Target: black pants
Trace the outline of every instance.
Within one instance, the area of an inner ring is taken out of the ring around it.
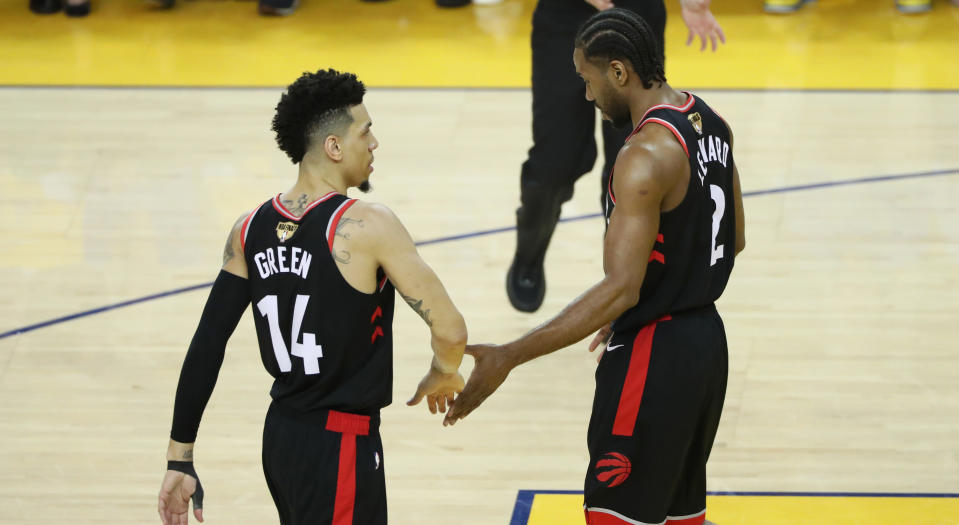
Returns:
[[[268,411],[264,427],[262,458],[267,484],[278,510],[281,525],[386,525],[387,513],[382,444],[378,432],[379,417],[328,411],[304,417],[273,402]]]
[[[595,106],[585,99],[585,85],[575,72],[572,60],[575,34],[579,28],[597,10],[582,0],[540,0],[533,15],[532,45],[533,145],[521,172],[521,203],[531,212],[528,221],[535,223],[520,226],[540,227],[544,226],[555,227],[561,204],[571,198],[575,181],[593,168],[597,155],[597,147],[594,137]],[[666,15],[663,0],[616,0],[615,5],[636,12],[646,20],[657,35],[662,49]],[[603,129],[605,162],[601,187],[603,192],[617,154],[631,129],[616,129],[604,120]],[[605,201],[604,192],[599,203]]]
[[[723,324],[714,306],[667,316],[638,330],[613,333],[596,372],[596,390],[588,434],[590,461],[584,488],[587,523],[665,523],[700,524],[705,518],[706,494],[706,465],[718,427],[724,401],[728,371],[728,352]]]

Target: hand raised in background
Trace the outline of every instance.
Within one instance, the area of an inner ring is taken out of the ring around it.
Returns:
[[[717,40],[725,45],[725,36],[722,29],[709,9],[710,0],[680,0],[683,20],[689,31],[686,46],[691,45],[697,36],[701,41],[700,51],[706,50],[707,40],[711,42],[712,52],[718,48]]]

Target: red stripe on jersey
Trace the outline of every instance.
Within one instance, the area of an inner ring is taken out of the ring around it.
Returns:
[[[613,174],[615,171],[615,165],[611,170],[610,175],[608,181],[608,194],[611,200],[614,205],[616,204],[616,200],[614,195],[612,186],[613,180]]]
[[[704,524],[705,520],[705,509],[701,512],[694,516],[687,517],[681,518],[667,517],[666,525],[700,525]]]
[[[656,242],[660,243],[664,243],[664,238],[663,234],[659,233],[657,236]]]
[[[371,319],[370,323],[372,324],[377,318],[378,317],[382,317],[383,313],[381,307],[377,306],[377,307],[372,316]]]
[[[333,245],[336,229],[340,220],[347,209],[349,209],[352,205],[356,203],[356,200],[348,200],[339,209],[339,210],[331,219],[331,221],[327,229],[328,239],[328,244],[331,254],[333,251]]]
[[[377,337],[385,335],[381,327],[377,326],[374,331],[371,337],[371,344],[374,343],[377,338]]]
[[[693,96],[687,92],[683,92],[688,96],[687,100],[684,105],[680,107],[667,104],[656,105],[649,108],[644,114],[640,121],[641,122],[653,111],[659,109],[670,109],[678,111],[685,113],[691,109],[693,105],[695,100]]]
[[[656,250],[653,250],[649,258],[649,262],[656,261],[660,263],[665,264],[664,254]]]
[[[671,131],[680,143],[685,152],[688,158],[689,154],[689,151],[684,139],[678,130],[670,123],[664,120],[656,118],[650,118],[641,123],[638,129],[640,129],[650,122],[654,122],[658,124],[662,125]]]
[[[613,426],[612,434],[620,436],[632,436],[640,407],[645,386],[650,359],[654,333],[658,322],[669,320],[671,316],[667,315],[643,327],[635,338],[626,377],[620,398]]]
[[[379,286],[379,291],[381,291],[382,292],[388,280],[388,276],[384,276],[382,280],[380,281]]]

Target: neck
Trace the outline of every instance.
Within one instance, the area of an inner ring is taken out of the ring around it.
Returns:
[[[639,125],[639,121],[651,107],[658,105],[667,104],[677,106],[683,105],[687,100],[686,94],[679,92],[664,82],[660,85],[649,89],[642,89],[634,91],[629,102],[631,116],[634,128]]]
[[[347,185],[338,174],[327,166],[319,166],[315,164],[308,163],[304,161],[299,166],[299,170],[297,183],[285,193],[297,195],[305,195],[312,201],[323,196],[332,191],[345,195],[347,191]]]
[[[309,204],[331,192],[346,194],[346,184],[331,170],[302,162],[299,167],[299,175],[295,185],[280,195],[280,199],[290,212],[298,216],[303,214]]]

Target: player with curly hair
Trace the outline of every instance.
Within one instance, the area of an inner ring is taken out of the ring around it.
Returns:
[[[215,385],[227,341],[251,302],[262,361],[274,380],[263,435],[263,469],[282,525],[379,525],[387,522],[383,451],[378,431],[380,409],[390,404],[392,388],[392,327],[394,287],[432,330],[432,364],[407,405],[415,405],[426,397],[430,412],[443,414],[464,383],[459,371],[467,335],[465,322],[432,269],[421,259],[407,230],[387,207],[350,198],[347,193],[352,186],[368,192],[377,140],[371,130],[372,122],[363,102],[365,87],[354,75],[330,70],[304,74],[287,88],[276,108],[273,127],[278,145],[298,167],[297,183],[236,220],[225,245],[222,264],[181,369],[176,395],[166,474],[159,495],[158,511],[164,524],[187,524],[191,496],[196,519],[202,521],[202,490],[193,463],[193,450],[202,413]]]

